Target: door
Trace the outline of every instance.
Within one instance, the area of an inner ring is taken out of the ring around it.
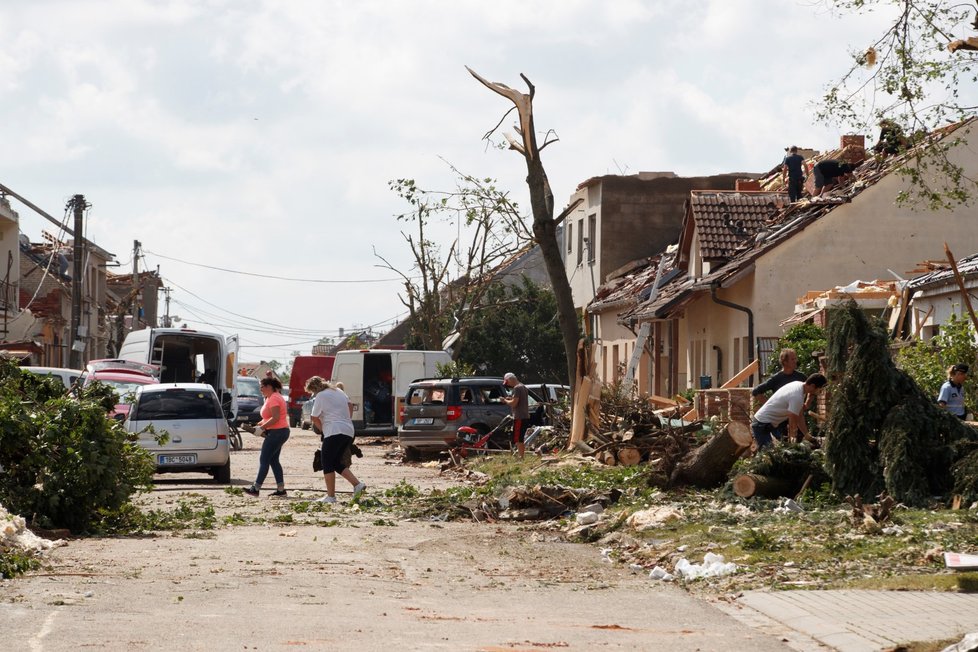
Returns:
[[[341,352],[335,359],[331,377],[332,382],[343,382],[344,390],[353,406],[352,419],[357,430],[362,429],[364,424],[363,407],[363,353],[357,352],[346,355]]]

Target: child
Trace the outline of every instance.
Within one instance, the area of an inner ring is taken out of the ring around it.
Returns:
[[[956,364],[948,369],[948,381],[942,385],[938,398],[938,403],[941,407],[946,409],[953,415],[962,420],[966,418],[966,410],[964,402],[964,397],[963,384],[969,369],[968,365],[962,364]]]

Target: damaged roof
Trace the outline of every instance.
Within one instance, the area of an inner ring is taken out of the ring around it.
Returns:
[[[913,290],[922,290],[926,288],[948,284],[954,281],[954,273],[949,263],[944,263],[939,266],[932,263],[928,264],[934,270],[909,280],[909,287]],[[961,258],[955,263],[962,277],[978,275],[978,253]]]
[[[756,233],[732,246],[728,260],[700,279],[691,279],[685,274],[675,276],[672,281],[660,288],[655,299],[637,303],[633,308],[619,316],[619,323],[633,323],[637,321],[668,318],[693,300],[715,287],[727,287],[753,268],[754,261],[769,251],[802,231],[808,226],[840,205],[851,202],[853,198],[891,173],[911,157],[916,150],[909,151],[880,160],[871,158],[855,169],[855,182],[843,186],[827,195],[788,204],[760,226]],[[975,123],[978,118],[972,118],[934,131],[927,141],[942,139],[961,128]],[[831,158],[851,146],[847,145],[843,149],[828,153],[818,159]],[[780,183],[780,172],[773,172],[772,176]],[[762,187],[768,186],[762,180]]]
[[[701,254],[704,260],[728,260],[741,245],[749,240],[768,222],[776,218],[779,211],[789,204],[788,194],[780,192],[735,191],[701,191],[693,190],[687,205],[687,219],[692,219],[698,236]]]

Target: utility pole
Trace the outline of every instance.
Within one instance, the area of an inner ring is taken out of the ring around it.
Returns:
[[[83,263],[84,249],[83,236],[83,219],[84,211],[87,206],[83,195],[78,194],[69,199],[68,206],[73,208],[74,214],[72,295],[70,331],[67,348],[68,366],[75,369],[80,369],[82,365],[82,352],[78,335],[81,318],[82,304],[82,289],[84,278]]]
[[[134,240],[133,255],[133,277],[132,308],[131,331],[139,330],[139,298],[140,286],[138,272],[138,261],[141,244],[138,240]]]
[[[163,321],[163,328],[171,328],[170,313],[170,294],[172,289],[168,287],[163,287],[162,290],[165,295],[165,313]]]

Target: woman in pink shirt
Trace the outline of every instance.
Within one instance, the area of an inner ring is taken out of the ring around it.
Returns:
[[[248,494],[257,497],[270,467],[276,480],[276,490],[270,494],[274,497],[283,497],[287,495],[284,484],[284,475],[280,460],[281,449],[290,436],[285,398],[281,393],[282,383],[274,377],[265,377],[260,382],[260,390],[265,400],[260,412],[263,419],[256,426],[264,430],[261,435],[264,439],[261,450],[257,477],[253,485],[243,491]]]

